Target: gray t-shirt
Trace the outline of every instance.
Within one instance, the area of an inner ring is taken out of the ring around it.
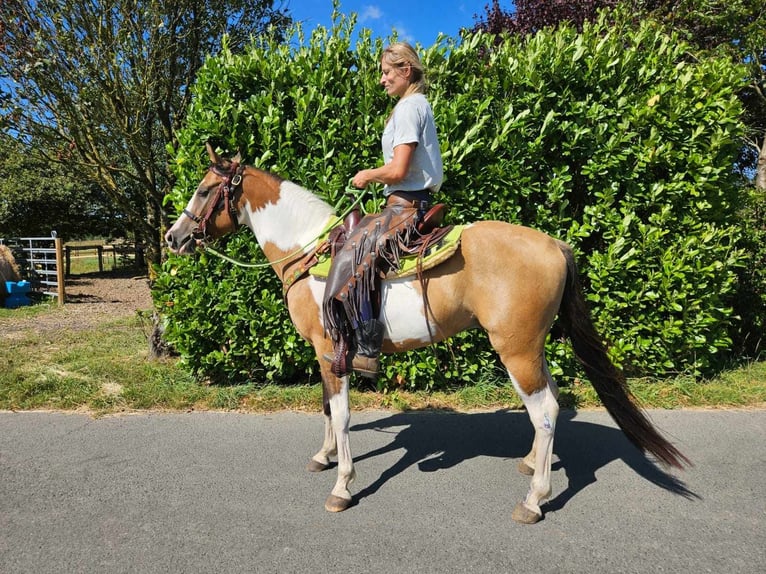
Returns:
[[[382,135],[382,147],[385,164],[393,160],[393,149],[400,144],[417,143],[407,174],[403,180],[394,186],[384,185],[384,195],[388,196],[395,191],[408,191],[429,190],[433,193],[440,189],[443,179],[443,165],[431,106],[423,94],[416,93],[401,99],[396,105]]]

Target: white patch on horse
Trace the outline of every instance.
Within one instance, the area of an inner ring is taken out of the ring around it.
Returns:
[[[385,325],[387,338],[393,343],[401,343],[405,341],[417,340],[427,344],[431,342],[432,337],[436,332],[436,326],[431,322],[430,330],[424,314],[424,304],[422,294],[415,288],[411,278],[384,280],[381,287],[381,295],[382,301],[380,319]]]
[[[430,344],[432,337],[436,332],[436,325],[430,321],[430,335],[424,316],[424,309],[422,296],[415,288],[410,278],[406,279],[383,280],[381,287],[382,308],[379,319],[385,324],[385,337],[395,344],[415,340]],[[309,276],[308,283],[312,296],[319,308],[319,320],[324,328],[324,318],[321,311],[323,304],[326,281]]]
[[[253,211],[248,204],[246,208],[251,226],[261,246],[271,243],[284,252],[301,247],[313,247],[318,235],[323,231],[333,214],[332,207],[307,190],[289,181],[283,181],[280,186],[279,200],[275,203],[267,203],[263,208]]]
[[[317,279],[313,276],[309,275],[308,279],[308,283],[311,294],[318,307],[319,311],[318,316],[319,314],[318,320],[324,329],[324,319],[322,310],[323,306],[323,301],[326,284],[326,281]]]
[[[525,465],[535,470],[527,495],[522,504],[529,510],[541,518],[542,512],[539,506],[551,496],[551,465],[553,453],[553,440],[559,408],[556,398],[558,391],[552,379],[548,376],[548,384],[543,388],[528,395],[523,391],[520,383],[509,370],[508,372],[514,387],[522,399],[535,430],[535,435],[531,452],[524,459]],[[545,364],[545,372],[550,373]]]
[[[330,397],[329,401],[331,414],[331,424],[336,437],[336,443],[338,462],[338,473],[336,483],[332,491],[332,495],[349,501],[353,498],[348,488],[356,475],[349,440],[349,428],[350,414],[348,394],[349,381],[348,376],[343,376],[340,392]]]

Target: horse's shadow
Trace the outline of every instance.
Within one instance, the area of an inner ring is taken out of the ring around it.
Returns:
[[[450,468],[475,457],[484,456],[517,459],[524,457],[532,446],[533,430],[526,412],[501,410],[487,413],[458,413],[449,411],[397,413],[384,419],[352,426],[351,431],[370,430],[391,433],[392,440],[384,446],[356,457],[353,461],[358,462],[401,449],[404,453],[395,464],[383,472],[380,477],[355,496],[355,503],[375,493],[387,482],[416,463],[421,472],[432,472]],[[576,411],[562,410],[559,415],[554,443],[554,452],[560,461],[554,462],[553,469],[563,468],[568,480],[568,487],[543,506],[544,511],[555,511],[563,508],[570,499],[596,481],[596,470],[619,458],[639,475],[661,488],[689,499],[699,497],[687,488],[684,482],[662,470],[631,444],[619,429],[576,420]]]

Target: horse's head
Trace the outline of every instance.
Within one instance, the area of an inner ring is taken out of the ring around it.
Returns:
[[[217,238],[235,230],[238,225],[238,212],[234,195],[241,189],[242,172],[245,166],[240,165],[240,153],[230,160],[219,157],[208,142],[206,146],[211,163],[210,167],[181,215],[165,235],[165,239],[171,252],[178,254],[192,254],[197,246],[203,244],[208,240]]]

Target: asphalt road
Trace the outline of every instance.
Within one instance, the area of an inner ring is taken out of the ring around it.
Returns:
[[[43,413],[0,413],[0,573],[161,573],[230,572],[541,573],[766,572],[766,411],[752,411],[651,411],[651,417],[696,465],[686,472],[671,476],[647,461],[630,445],[605,412],[562,412],[557,430],[553,479],[554,497],[544,508],[545,520],[531,527],[512,522],[511,511],[528,489],[528,478],[516,472],[517,461],[529,448],[532,434],[526,414],[518,412],[446,413],[353,413],[351,438],[358,475],[353,487],[358,503],[343,514],[328,514],[322,506],[335,481],[335,470],[310,475],[303,467],[321,443],[321,416],[291,413],[267,415],[204,413],[134,415],[93,419],[83,415]]]

